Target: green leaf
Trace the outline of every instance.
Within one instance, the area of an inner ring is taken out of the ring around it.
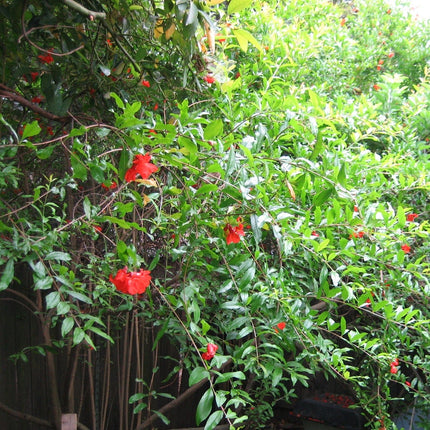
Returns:
[[[316,140],[314,148],[310,158],[311,161],[315,161],[324,148],[323,144],[322,135],[321,131],[318,131]]]
[[[52,251],[45,256],[45,260],[67,261],[69,261],[71,260],[71,256],[67,253],[58,251]]]
[[[162,420],[165,425],[168,425],[170,422],[170,420],[164,415],[158,411],[154,410],[153,412]]]
[[[189,380],[189,386],[191,386],[199,382],[204,379],[209,379],[210,375],[210,373],[203,367],[198,367],[194,368],[190,375]]]
[[[196,415],[196,422],[198,426],[199,424],[207,418],[212,410],[213,401],[214,399],[214,395],[211,387],[207,389],[207,390],[203,395],[200,400],[197,406]]]
[[[79,327],[77,327],[74,329],[73,338],[73,344],[74,346],[80,343],[84,340],[85,336],[85,332]]]
[[[272,387],[274,388],[278,385],[281,380],[283,375],[283,371],[281,367],[277,367],[273,370],[272,377]]]
[[[41,128],[38,123],[39,122],[35,120],[35,121],[25,125],[23,129],[22,140],[26,139],[26,138],[34,136],[39,134],[41,130]]]
[[[198,9],[193,0],[192,2],[191,0],[189,10],[185,24],[185,26],[190,26],[188,25],[195,26],[196,26],[198,14]]]
[[[101,337],[107,340],[113,344],[114,342],[114,340],[106,333],[100,329],[96,327],[90,325],[89,330]]]
[[[326,248],[330,242],[330,239],[325,239],[320,243],[319,243],[316,249],[317,252],[319,252]]]
[[[87,219],[91,220],[91,203],[88,197],[85,197],[83,203],[84,212]]]
[[[404,227],[406,222],[406,218],[404,210],[402,206],[399,206],[397,210],[397,217],[399,225],[402,229]]]
[[[135,393],[134,395],[130,396],[129,400],[129,404],[131,404],[135,402],[139,401],[148,396],[146,395],[148,394],[140,393]]]
[[[57,305],[57,315],[62,315],[67,314],[70,310],[70,304],[66,302],[62,302],[60,301]]]
[[[132,223],[128,222],[123,219],[115,217],[110,216],[106,216],[102,218],[106,221],[109,221],[114,224],[115,224],[122,228],[126,229],[130,229],[132,227]]]
[[[61,299],[59,292],[55,291],[48,294],[45,299],[46,303],[46,306],[47,310],[51,309],[57,306],[57,305],[60,301],[60,297]]]
[[[344,187],[348,186],[347,185],[346,165],[346,164],[347,163],[342,163],[342,164],[337,176],[337,181]]]
[[[50,145],[42,149],[37,150],[36,154],[38,158],[42,160],[47,159],[51,156],[53,151],[56,146],[57,145]]]
[[[341,331],[341,335],[343,336],[345,334],[346,330],[346,321],[344,317],[342,315],[340,323]]]
[[[198,150],[197,146],[191,139],[186,137],[182,136],[178,137],[178,143],[182,149],[181,152],[185,154],[186,155],[192,154],[196,154],[197,150]]]
[[[253,156],[251,152],[248,148],[241,144],[239,144],[240,149],[241,149],[248,160],[248,164],[250,168],[254,168],[255,164],[255,161]]]
[[[2,274],[0,280],[0,291],[2,291],[8,288],[8,287],[12,281],[14,276],[14,261],[13,259],[9,259],[5,266]]]
[[[118,107],[122,109],[125,109],[125,106],[123,102],[119,96],[116,93],[112,92],[111,91],[110,95],[115,101]]]
[[[205,184],[201,186],[200,187],[196,192],[195,195],[207,194],[211,192],[216,191],[218,188],[218,186],[214,184]]]
[[[231,0],[228,7],[227,13],[230,14],[236,13],[250,6],[251,5],[253,0]]]
[[[71,296],[78,300],[88,304],[92,304],[93,303],[91,299],[91,298],[88,297],[81,293],[73,291],[68,291],[67,293]]]
[[[157,332],[155,339],[152,343],[152,350],[154,351],[156,348],[160,339],[162,338],[168,327],[169,323],[169,319],[165,319],[165,320],[162,327]]]
[[[213,412],[208,419],[208,420],[204,428],[204,430],[213,430],[223,418],[223,412],[220,410],[216,410],[218,411]]]
[[[258,221],[258,216],[254,214],[252,214],[250,218],[251,227],[254,235],[255,240],[257,244],[260,243],[261,239],[262,239],[262,233],[261,228]]]
[[[91,175],[96,182],[102,183],[106,180],[105,179],[104,171],[98,164],[90,163],[89,166]]]
[[[123,179],[127,170],[128,170],[129,166],[130,166],[131,154],[130,152],[126,150],[122,150],[119,162],[118,173],[119,177]]]
[[[227,372],[218,376],[215,382],[215,384],[222,383],[230,380],[233,379],[245,380],[246,378],[245,374],[243,372],[239,371],[234,371],[236,372]]]
[[[243,29],[234,29],[233,33],[237,39],[238,42],[241,49],[245,52],[247,52],[248,46],[248,42],[250,43],[259,50],[262,51],[263,49],[261,45],[255,38],[252,34],[247,31]]]
[[[43,290],[48,289],[52,286],[53,282],[53,280],[50,276],[46,276],[36,280],[34,288],[37,290]]]
[[[204,130],[204,139],[206,140],[210,140],[215,138],[223,133],[223,121],[220,119],[216,119],[208,124]]]
[[[65,337],[72,329],[74,325],[74,320],[72,317],[68,317],[63,320],[61,328],[61,333],[62,337]]]
[[[87,133],[87,128],[84,126],[82,126],[78,129],[75,128],[70,131],[69,135],[70,137],[74,137],[83,135]]]
[[[314,196],[313,201],[314,206],[320,206],[326,202],[330,197],[333,193],[334,189],[332,188],[328,188],[330,189],[323,190],[318,193]]]
[[[70,155],[70,160],[73,172],[73,177],[80,180],[85,181],[87,178],[87,169],[86,167],[81,161],[76,154],[76,153],[72,152]]]
[[[202,319],[201,322],[202,331],[202,335],[205,336],[210,329],[211,327],[206,321]]]

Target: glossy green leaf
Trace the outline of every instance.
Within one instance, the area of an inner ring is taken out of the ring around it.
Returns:
[[[212,389],[213,388],[208,388],[202,396],[197,406],[196,413],[196,421],[197,425],[198,425],[206,419],[212,411],[214,396]]]
[[[248,7],[252,4],[253,0],[231,0],[229,3],[227,11],[228,14],[231,14],[239,12]]]
[[[7,263],[5,265],[2,272],[0,279],[0,291],[7,289],[12,281],[14,276],[14,263],[13,259],[9,259]]]
[[[204,428],[204,430],[213,430],[219,423],[222,420],[223,416],[223,412],[220,410],[214,412],[210,415]]]
[[[204,379],[208,379],[210,376],[210,374],[205,368],[201,367],[195,367],[191,373],[189,379],[189,386],[191,386],[199,382]]]

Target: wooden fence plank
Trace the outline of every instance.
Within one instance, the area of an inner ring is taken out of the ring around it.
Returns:
[[[75,414],[64,414],[62,415],[61,424],[61,430],[77,430],[77,415]]]

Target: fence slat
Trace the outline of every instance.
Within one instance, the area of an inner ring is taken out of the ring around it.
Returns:
[[[75,414],[64,414],[62,415],[61,424],[61,430],[77,430],[77,415]]]

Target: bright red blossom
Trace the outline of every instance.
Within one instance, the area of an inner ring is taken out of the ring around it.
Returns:
[[[39,74],[38,72],[32,72],[31,73],[30,72],[31,76],[33,83],[37,78]]]
[[[390,368],[390,373],[395,374],[398,372],[398,367],[391,365]]]
[[[411,249],[411,247],[409,245],[405,244],[401,246],[401,248],[404,252],[405,253],[409,253]]]
[[[150,87],[150,82],[146,80],[143,80],[141,83],[142,85],[148,88]]]
[[[125,181],[130,182],[135,181],[138,173],[142,179],[148,179],[151,174],[158,171],[158,167],[151,163],[150,164],[151,157],[149,154],[143,155],[138,153],[134,158],[132,168],[128,169],[125,175]]]
[[[410,213],[412,214],[408,214],[406,217],[407,221],[409,222],[413,222],[415,219],[416,218],[418,217],[418,214],[414,213]]]
[[[379,91],[381,88],[379,85],[375,84],[374,86],[373,84],[373,88],[375,91]]]
[[[210,75],[206,75],[203,79],[204,80],[208,83],[211,84],[215,82],[215,78],[214,77]]]
[[[398,372],[399,361],[398,358],[395,358],[390,364],[390,373],[395,374]]]
[[[226,237],[227,245],[228,245],[232,243],[239,243],[240,241],[240,236],[244,236],[243,224],[241,223],[237,226],[233,226],[229,224],[227,224],[224,228],[224,232],[225,232],[227,236]]]
[[[51,54],[52,53],[49,53],[45,55],[39,55],[38,57],[41,62],[45,64],[49,64],[53,62],[54,60]],[[49,50],[52,51],[52,50],[53,49]]]
[[[33,97],[31,101],[33,102],[31,103],[40,104],[42,101],[42,97],[38,96],[34,97]]]
[[[141,269],[137,272],[128,272],[128,268],[124,267],[123,269],[118,270],[118,271],[114,278],[111,274],[109,277],[110,281],[114,284],[118,291],[123,293],[132,295],[139,294],[143,294],[149,285],[151,280],[150,271]]]
[[[274,329],[277,334],[279,331],[280,330],[284,330],[286,326],[286,323],[285,322],[282,322],[278,323]]]
[[[394,52],[391,52],[387,55],[388,57],[389,58],[395,57],[393,56],[395,55]]]
[[[203,353],[202,356],[203,359],[208,361],[212,359],[215,355],[216,351],[218,350],[218,346],[214,344],[210,343],[207,346],[207,352]]]

